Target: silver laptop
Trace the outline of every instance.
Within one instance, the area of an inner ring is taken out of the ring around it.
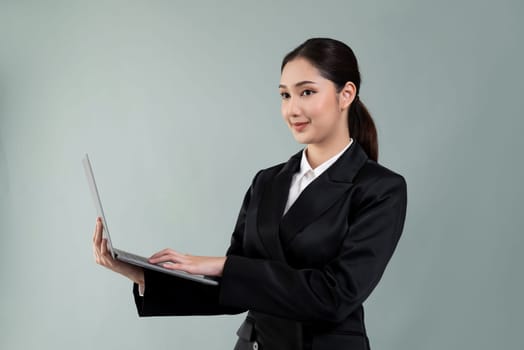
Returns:
[[[110,237],[107,222],[103,210],[98,189],[97,188],[90,160],[87,153],[83,160],[83,163],[87,179],[93,198],[98,215],[102,219],[103,227],[103,238],[106,238],[108,242],[108,248],[113,258],[125,262],[148,269],[168,274],[198,282],[211,285],[218,285],[220,277],[193,274],[180,270],[171,270],[157,264],[152,264],[148,262],[147,258],[114,248]]]

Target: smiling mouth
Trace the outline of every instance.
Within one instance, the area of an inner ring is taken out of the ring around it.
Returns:
[[[292,126],[294,129],[300,131],[304,129],[309,123],[310,122],[303,122],[299,123],[293,123]]]

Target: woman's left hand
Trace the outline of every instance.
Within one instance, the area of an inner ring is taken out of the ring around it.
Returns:
[[[154,254],[148,259],[150,263],[158,264],[168,269],[177,270],[182,270],[192,274],[198,274],[210,276],[222,276],[223,268],[227,257],[219,257],[197,256],[178,252],[168,248]]]

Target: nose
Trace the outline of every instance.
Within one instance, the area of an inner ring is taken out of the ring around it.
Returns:
[[[283,105],[283,112],[284,116],[289,117],[300,115],[300,107],[298,102],[295,98],[291,96],[286,100],[284,100]]]

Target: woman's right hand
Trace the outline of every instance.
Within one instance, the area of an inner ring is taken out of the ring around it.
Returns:
[[[103,228],[103,224],[100,217],[97,217],[93,240],[93,250],[96,263],[103,266],[128,278],[138,284],[143,286],[144,282],[144,273],[143,268],[113,259],[107,247],[107,239],[102,237]]]

